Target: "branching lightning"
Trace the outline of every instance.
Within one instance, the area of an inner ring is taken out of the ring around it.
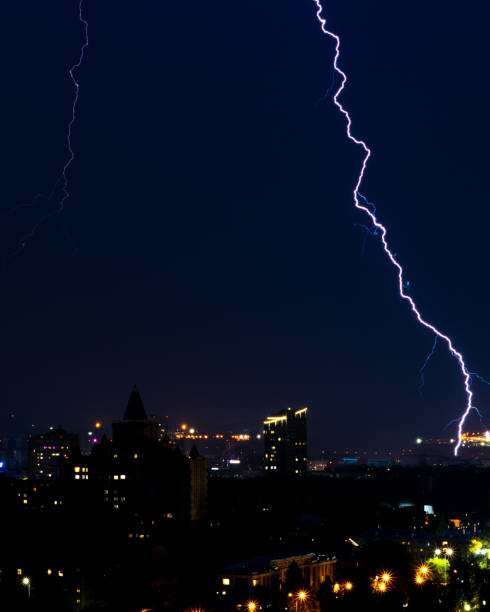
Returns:
[[[79,98],[80,86],[74,73],[82,66],[86,50],[89,44],[88,31],[89,25],[84,16],[84,4],[85,0],[79,0],[78,9],[78,17],[83,29],[83,40],[78,59],[69,70],[69,75],[74,87],[75,93],[73,99],[71,117],[67,127],[66,138],[66,142],[68,153],[68,157],[62,169],[61,173],[55,183],[49,195],[38,194],[28,203],[20,204],[8,212],[0,214],[0,216],[8,216],[21,209],[33,206],[41,199],[52,201],[60,185],[61,189],[62,195],[57,208],[49,212],[40,219],[31,229],[28,233],[21,237],[17,249],[11,256],[14,256],[24,249],[28,241],[33,238],[40,226],[52,216],[63,211],[66,202],[70,196],[69,189],[69,185],[68,172],[75,158],[75,154],[72,145],[72,130],[77,118],[76,112]]]
[[[437,346],[438,336],[435,334],[432,348],[430,352],[427,356],[424,362],[419,371],[420,377],[420,383],[418,389],[419,393],[422,394],[422,390],[425,384],[425,378],[424,373],[427,366],[430,360],[434,354]]]
[[[359,192],[372,151],[364,141],[352,135],[352,120],[350,115],[339,100],[347,82],[347,76],[338,66],[340,51],[341,41],[339,36],[327,28],[327,21],[323,14],[323,8],[320,0],[313,0],[317,9],[316,15],[324,34],[333,39],[335,46],[335,51],[333,63],[334,72],[340,77],[341,81],[333,97],[334,103],[346,120],[346,134],[349,140],[362,149],[363,155],[361,166],[353,191],[353,200],[356,208],[364,212],[369,218],[372,225],[379,233],[383,248],[397,274],[398,288],[401,298],[407,302],[418,322],[446,344],[452,356],[456,359],[463,378],[466,397],[466,406],[458,421],[458,437],[454,452],[456,456],[462,443],[463,427],[467,418],[473,409],[478,412],[473,405],[473,393],[471,386],[473,373],[469,371],[464,359],[463,354],[456,349],[451,338],[423,318],[415,302],[407,292],[408,285],[404,280],[404,271],[394,252],[390,248],[387,239],[387,228],[378,220],[375,210],[370,207],[365,199]]]

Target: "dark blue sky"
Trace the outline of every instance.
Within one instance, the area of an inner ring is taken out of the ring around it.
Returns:
[[[375,239],[369,238],[363,253],[363,232],[353,224],[365,221],[352,210],[351,193],[361,154],[345,140],[344,123],[330,100],[317,104],[332,78],[332,43],[320,33],[312,0],[250,0],[246,2],[86,1],[91,43],[79,76],[81,92],[73,143],[77,158],[70,172],[70,197],[64,213],[43,226],[19,257],[8,258],[20,238],[53,204],[45,203],[0,220],[2,247],[2,415],[15,411],[18,430],[32,422],[44,427],[56,422],[78,430],[100,417],[107,422],[120,417],[132,384],[137,381],[149,412],[188,420],[203,428],[225,425],[259,427],[263,415],[290,405],[310,405],[313,441],[326,447],[390,445],[410,441],[417,435],[436,435],[462,409],[464,398],[458,369],[441,346],[428,368],[423,398],[417,392],[418,370],[434,339],[416,325],[406,306],[398,300],[393,272]],[[425,315],[450,334],[473,368],[490,377],[488,347],[488,160],[490,88],[488,75],[490,8],[475,0],[455,10],[443,0],[400,2],[332,1],[325,6],[331,25],[343,38],[342,66],[351,78],[343,99],[353,115],[355,133],[369,142],[374,152],[364,190],[390,230],[390,241],[405,266],[412,291]],[[82,35],[75,0],[23,1],[0,7],[2,79],[2,208],[3,212],[51,188],[66,157],[65,134],[73,92],[66,72],[77,56]],[[476,404],[489,415],[489,391],[478,384]]]

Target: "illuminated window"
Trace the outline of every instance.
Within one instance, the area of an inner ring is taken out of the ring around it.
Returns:
[[[123,480],[127,479],[126,478],[126,475],[124,474],[122,475],[120,475],[120,479]]]
[[[64,573],[63,575],[63,571],[59,570],[58,572],[58,576],[61,577],[63,577]]]
[[[114,475],[113,478],[114,480],[118,480],[119,478],[119,476],[118,475]]]
[[[17,575],[22,575],[22,569],[17,569]]]
[[[75,479],[80,479],[80,475],[78,474],[76,474],[75,477]]]
[[[137,459],[138,458],[138,454],[136,452],[134,455],[134,459]]]
[[[76,466],[78,467],[74,467],[75,474],[76,473],[80,472],[80,467]]]
[[[223,578],[222,581],[223,585],[228,586],[230,585],[230,579],[228,578]]]
[[[254,580],[253,578],[252,583],[253,586],[257,586],[258,582],[255,578]]]

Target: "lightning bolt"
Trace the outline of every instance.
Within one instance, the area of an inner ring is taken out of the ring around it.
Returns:
[[[342,79],[333,97],[334,104],[345,118],[347,138],[364,152],[359,173],[353,191],[353,199],[355,208],[365,213],[369,218],[373,228],[379,232],[380,238],[384,251],[396,272],[399,293],[401,298],[406,301],[418,322],[446,344],[451,354],[457,362],[463,379],[466,398],[466,406],[458,421],[458,439],[454,449],[454,454],[457,455],[462,442],[463,427],[467,418],[472,410],[476,410],[473,404],[473,393],[471,389],[472,375],[465,362],[463,354],[456,349],[451,338],[440,330],[434,325],[424,319],[415,302],[406,291],[408,284],[404,280],[404,271],[394,252],[390,248],[387,238],[387,228],[378,220],[375,210],[368,205],[366,199],[358,193],[365,175],[368,162],[372,154],[371,150],[364,141],[355,137],[352,132],[352,118],[339,99],[347,83],[347,76],[338,66],[340,54],[341,41],[339,35],[327,29],[327,21],[323,14],[323,8],[320,0],[313,0],[317,8],[316,15],[321,27],[322,32],[333,40],[335,45],[335,52],[333,62],[334,72]]]
[[[82,66],[86,50],[89,44],[88,31],[89,25],[84,16],[84,0],[79,0],[78,9],[78,17],[83,30],[83,40],[78,59],[70,68],[68,72],[75,91],[73,99],[71,117],[67,127],[66,138],[66,142],[68,153],[68,157],[49,195],[38,194],[28,203],[21,204],[7,212],[0,215],[4,217],[9,216],[21,209],[34,206],[39,200],[43,199],[49,201],[53,200],[60,185],[62,195],[57,208],[43,216],[32,228],[29,232],[20,238],[17,249],[10,257],[18,255],[25,247],[28,241],[33,238],[40,226],[54,215],[62,212],[66,202],[70,198],[68,172],[75,158],[75,154],[72,145],[72,130],[77,118],[77,108],[79,99],[80,85],[74,73]]]

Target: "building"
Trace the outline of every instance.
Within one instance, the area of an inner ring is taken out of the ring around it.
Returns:
[[[307,407],[299,409],[288,408],[275,415],[270,416],[265,419],[263,432],[265,449],[264,464],[266,474],[305,476],[307,472]]]
[[[304,554],[260,557],[227,566],[219,576],[219,587],[223,589],[231,589],[251,587],[261,587],[269,589],[280,589],[286,581],[288,570],[293,562],[298,566],[305,585],[315,590],[328,579],[333,580],[337,559],[311,553],[302,553]]]
[[[118,522],[128,528],[128,537],[142,539],[150,537],[153,532],[172,522],[198,521],[205,513],[207,506],[207,462],[194,448],[190,456],[184,455],[176,444],[171,443],[166,435],[162,440],[158,422],[148,417],[139,393],[135,386],[132,391],[122,420],[112,424],[113,434],[111,441],[105,435],[92,449],[90,456],[84,456],[80,453],[73,458],[71,480],[79,482],[78,491],[80,498],[91,496],[117,517]]]
[[[208,493],[208,463],[206,458],[200,455],[194,444],[189,455],[190,479],[190,518],[191,522],[197,522],[207,514]]]
[[[64,476],[65,468],[69,465],[73,452],[79,448],[79,442],[78,435],[68,432],[60,427],[56,428],[51,428],[48,432],[29,438],[27,445],[28,451],[28,473],[31,478],[52,479],[60,479]]]

